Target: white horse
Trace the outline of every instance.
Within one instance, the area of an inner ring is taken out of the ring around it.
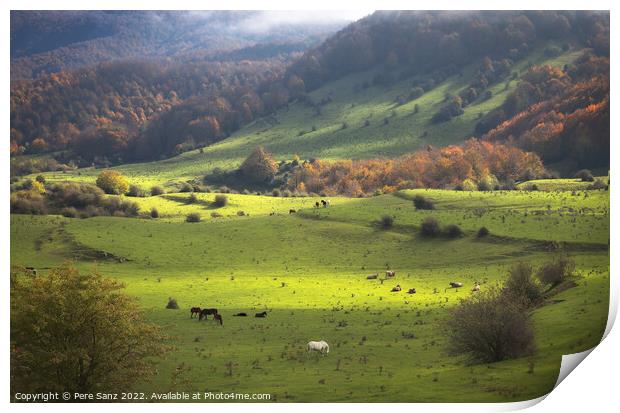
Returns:
[[[312,341],[308,342],[307,346],[307,350],[308,352],[312,351],[316,351],[322,353],[320,354],[327,355],[329,352],[329,347],[328,343],[322,340],[323,341]]]

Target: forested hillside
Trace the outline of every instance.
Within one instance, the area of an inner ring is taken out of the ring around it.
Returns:
[[[540,157],[564,175],[584,167],[606,169],[609,163],[609,14],[596,12],[530,11],[522,12],[377,12],[348,26],[301,55],[296,48],[308,45],[312,36],[291,36],[288,43],[275,46],[270,42],[284,35],[282,30],[259,41],[230,43],[228,49],[215,52],[181,47],[184,37],[170,38],[165,50],[175,59],[159,60],[136,58],[128,59],[11,82],[11,152],[16,155],[56,152],[56,158],[82,166],[104,166],[166,158],[202,147],[194,159],[204,159],[203,173],[216,166],[236,166],[258,145],[266,146],[278,156],[345,158],[372,158],[407,154],[426,145],[443,146],[462,142],[471,137],[515,145]],[[40,56],[41,41],[27,36],[14,51],[15,55]],[[50,47],[62,45],[69,32],[49,37]],[[80,32],[81,37],[97,36],[97,42],[106,40],[94,24],[88,33]],[[240,13],[217,21],[238,21],[248,17]],[[18,23],[14,33],[38,20]],[[211,146],[228,138],[237,143]],[[131,13],[122,19],[136,19]],[[233,148],[236,153],[220,154]],[[153,38],[163,38],[159,30]]]

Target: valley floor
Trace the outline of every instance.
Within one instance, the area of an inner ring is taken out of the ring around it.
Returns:
[[[144,211],[157,206],[161,219],[99,217],[79,220],[55,216],[11,216],[11,265],[33,266],[43,270],[70,259],[82,270],[96,269],[103,274],[124,281],[128,293],[138,298],[148,318],[163,327],[174,350],[158,364],[158,373],[151,382],[139,383],[139,392],[192,391],[270,393],[277,402],[343,401],[394,402],[493,402],[531,399],[550,392],[557,378],[562,354],[580,352],[599,343],[607,321],[609,290],[609,191],[563,190],[551,192],[469,192],[417,190],[362,199],[332,198],[330,208],[312,208],[317,198],[279,198],[249,195],[229,195],[228,207],[214,208],[212,194],[198,194],[198,203],[186,204],[187,193],[137,199]],[[447,356],[443,320],[459,299],[468,297],[476,280],[485,290],[503,281],[510,266],[522,260],[537,265],[552,258],[558,248],[567,251],[577,264],[576,287],[563,291],[533,313],[538,351],[531,357],[484,365],[469,365],[463,357]],[[430,215],[444,224],[458,224],[464,231],[463,237],[426,239],[419,236],[420,221]],[[225,320],[223,328],[212,321],[190,320],[189,307],[217,307]],[[306,353],[305,346],[309,340],[326,340],[332,349],[327,357]],[[416,211],[410,199],[419,192],[435,201],[436,211]],[[388,268],[397,271],[395,280],[366,280],[370,273],[383,274]],[[383,214],[395,217],[392,229],[381,229],[377,222]],[[201,212],[202,223],[183,222],[188,212]],[[177,299],[180,310],[164,309],[170,296]],[[484,225],[491,231],[488,237],[478,238],[475,233]],[[465,283],[462,289],[445,289],[451,280]],[[264,309],[269,315],[262,320],[251,315]],[[396,283],[402,285],[404,292],[389,292]],[[251,317],[232,317],[236,312],[247,312]],[[406,289],[416,288],[417,294],[407,296]]]

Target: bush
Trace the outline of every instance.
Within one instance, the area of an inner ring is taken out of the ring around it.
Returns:
[[[228,203],[228,197],[224,195],[216,195],[214,201],[214,205],[217,207],[223,207],[227,205]]]
[[[448,352],[455,355],[466,354],[472,362],[487,363],[520,357],[531,354],[534,350],[534,329],[524,306],[516,300],[497,289],[493,289],[474,295],[453,308],[446,323],[448,340]]]
[[[96,181],[96,185],[104,191],[105,193],[118,195],[126,193],[129,188],[128,182],[126,178],[118,172],[110,170],[106,170],[100,173]]]
[[[279,197],[280,195],[280,191],[278,189],[274,189],[272,192],[272,196],[275,197]]]
[[[128,189],[127,195],[131,197],[142,197],[146,196],[145,192],[138,186],[133,184],[129,186],[129,191]]]
[[[431,217],[427,217],[421,224],[421,235],[428,237],[433,237],[439,235],[441,231],[440,224],[436,219]]]
[[[159,218],[159,214],[158,210],[154,207],[153,207],[150,212],[150,217],[155,219],[158,218]]]
[[[581,179],[581,181],[586,182],[592,182],[594,181],[594,177],[591,171],[586,169],[584,169],[579,171],[575,174],[575,178]]]
[[[421,195],[417,195],[413,198],[413,202],[416,209],[421,210],[432,210],[436,207],[434,207],[434,203],[430,200]]]
[[[153,186],[150,191],[152,196],[156,196],[164,194],[164,190],[162,187],[158,186]]]
[[[176,299],[170,297],[166,306],[166,309],[179,309],[179,306]]]
[[[47,213],[47,208],[43,196],[39,193],[35,191],[19,191],[12,194],[10,198],[10,213],[42,215]]]
[[[37,183],[38,182],[42,184],[45,184],[46,182],[46,181],[45,177],[41,175],[37,175],[35,179]]]
[[[385,229],[392,228],[394,223],[394,219],[393,217],[388,215],[385,215],[381,217],[380,222],[381,227]]]
[[[481,227],[478,231],[477,235],[479,239],[487,236],[491,233],[490,232],[486,227]]]
[[[489,183],[483,180],[479,182],[478,181],[477,188],[480,191],[490,191],[493,189],[489,184]]]
[[[132,388],[134,384],[148,378],[151,373],[155,373],[155,363],[166,351],[165,338],[160,327],[147,321],[137,299],[124,293],[122,284],[116,280],[105,278],[96,273],[81,273],[69,264],[52,268],[45,277],[33,277],[25,270],[18,269],[11,271],[10,313],[11,337],[11,391],[36,392],[42,389],[61,392],[70,391],[96,392],[102,389],[119,389]],[[118,351],[122,348],[132,351]]]
[[[454,224],[450,224],[445,227],[444,232],[449,238],[456,238],[460,237],[464,234],[463,233],[461,229],[458,225]]]
[[[183,193],[192,192],[193,192],[193,186],[186,182],[182,184],[180,189],[179,191]]]
[[[526,306],[530,306],[539,302],[541,295],[541,290],[533,275],[533,269],[531,265],[527,263],[521,262],[510,268],[508,277],[504,285],[504,293],[511,295],[515,299],[523,302]]]
[[[195,193],[191,193],[189,197],[187,202],[190,204],[194,204],[194,203],[198,202],[198,199]]]
[[[589,190],[593,190],[608,189],[608,187],[604,182],[599,179],[592,184],[588,185],[587,189]]]
[[[246,215],[244,211],[240,210],[241,211],[237,211],[237,216],[244,216]]]
[[[568,277],[572,276],[575,269],[575,262],[566,256],[559,256],[552,261],[541,266],[537,272],[537,276],[541,283],[554,287],[558,285]]]
[[[186,222],[193,223],[202,221],[201,220],[201,215],[198,213],[189,213],[186,217]]]
[[[274,178],[278,170],[277,165],[272,155],[261,147],[257,147],[242,164],[239,169],[248,181],[260,183],[269,182]]]
[[[74,218],[78,216],[78,213],[76,209],[72,207],[66,207],[61,209],[61,215],[68,218]]]

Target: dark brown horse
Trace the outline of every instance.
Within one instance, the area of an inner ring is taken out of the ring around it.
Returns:
[[[199,307],[192,307],[190,310],[190,318],[193,318],[195,314],[199,316],[201,312],[201,308]]]
[[[204,308],[206,309],[202,309],[199,316],[199,321],[203,319],[204,318],[206,319],[208,315],[213,315],[215,319],[216,314],[217,316],[218,314],[218,310],[214,308]]]
[[[215,314],[214,315],[214,319],[215,321],[220,323],[221,326],[223,326],[223,320],[221,315],[217,313]]]

